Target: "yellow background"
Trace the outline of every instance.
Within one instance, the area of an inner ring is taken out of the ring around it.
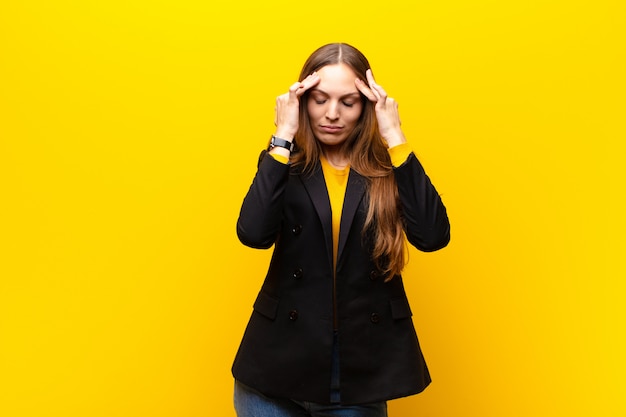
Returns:
[[[626,228],[624,195],[625,87],[625,3],[620,0],[475,0],[344,2],[141,0],[82,1],[4,0],[0,6],[0,416],[174,417],[233,416],[230,367],[271,253],[244,248],[235,237],[235,224],[240,204],[254,174],[257,155],[272,132],[274,99],[295,80],[304,60],[317,46],[337,40],[354,44],[368,56],[378,80],[399,103],[405,131],[447,205],[452,224],[451,246],[432,255],[412,251],[406,279],[417,329],[435,382],[423,394],[389,403],[392,417],[626,416],[624,309]]]

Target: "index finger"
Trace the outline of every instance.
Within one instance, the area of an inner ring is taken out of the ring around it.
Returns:
[[[370,87],[374,92],[374,93],[382,99],[386,99],[387,95],[386,91],[378,84],[375,82],[371,69],[366,70],[366,76]]]
[[[296,95],[299,97],[305,93],[305,92],[319,83],[320,81],[319,75],[315,72],[314,72],[308,76],[301,82],[299,87],[296,91]]]
[[[355,80],[355,84],[358,90],[364,95],[371,101],[373,102],[377,102],[378,100],[376,96],[372,91],[365,83],[365,82],[358,78],[356,79]]]

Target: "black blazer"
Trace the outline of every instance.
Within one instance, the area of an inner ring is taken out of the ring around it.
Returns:
[[[366,179],[350,170],[342,214],[335,281],[333,281],[331,212],[329,199],[321,167],[306,176],[268,156],[262,156],[257,173],[243,203],[237,225],[238,236],[245,245],[256,248],[268,248],[275,244],[272,259],[232,368],[234,378],[266,395],[328,404],[330,397],[331,361],[333,338],[333,318],[336,311],[338,327],[342,404],[360,404],[391,399],[421,392],[431,381],[411,319],[412,315],[400,275],[385,283],[371,260],[371,241],[361,233],[367,211]],[[449,240],[449,223],[444,205],[416,157],[412,153],[406,162],[394,170],[400,196],[406,235],[411,244],[423,251],[433,251],[446,246]]]

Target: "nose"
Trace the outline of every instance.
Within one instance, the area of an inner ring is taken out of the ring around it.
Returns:
[[[330,102],[329,100],[328,108],[327,106],[325,117],[330,120],[334,120],[338,119],[339,115],[338,103],[333,100],[331,100]]]

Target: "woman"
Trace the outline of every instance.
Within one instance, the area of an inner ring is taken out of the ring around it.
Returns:
[[[315,51],[305,63],[298,82],[276,100],[275,131],[268,150],[261,155],[256,176],[243,203],[236,230],[242,243],[255,248],[275,247],[270,265],[233,366],[235,385],[235,407],[239,417],[290,416],[386,416],[386,400],[419,393],[431,382],[411,319],[411,313],[400,274],[405,264],[405,240],[424,252],[441,249],[449,242],[449,224],[445,207],[401,131],[397,103],[375,82],[366,57],[348,44],[328,44]]]

